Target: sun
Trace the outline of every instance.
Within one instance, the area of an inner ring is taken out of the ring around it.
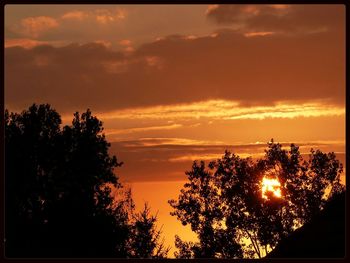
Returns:
[[[267,193],[269,192],[273,194],[273,196],[277,198],[281,198],[282,197],[281,190],[281,185],[277,178],[271,178],[263,177],[262,182],[262,198],[267,199],[268,199]]]

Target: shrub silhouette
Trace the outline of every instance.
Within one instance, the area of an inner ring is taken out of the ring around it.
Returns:
[[[47,104],[39,105],[33,104],[29,109],[24,111],[20,114],[5,112],[5,238],[5,253],[7,257],[130,257],[144,250],[143,246],[149,246],[147,242],[136,246],[132,239],[133,225],[131,219],[135,213],[130,190],[123,188],[113,170],[123,164],[114,157],[109,156],[108,149],[110,145],[106,140],[103,131],[102,122],[92,115],[90,109],[80,115],[77,111],[74,115],[72,125],[60,129],[61,121],[60,115]],[[155,232],[156,217],[151,217],[150,228],[144,231],[152,237],[159,234]],[[120,194],[115,199],[111,194],[112,190]],[[153,243],[159,244],[159,239],[151,239]],[[164,257],[167,251],[161,250]]]
[[[131,241],[130,243],[131,245],[130,249],[131,253],[131,257],[136,258],[165,258],[170,249],[169,247],[165,247],[164,243],[164,239],[161,239],[161,230],[156,230],[155,224],[157,220],[156,216],[152,216],[150,213],[150,209],[147,203],[145,203],[144,209],[140,212],[134,215],[134,221],[132,225],[132,229],[130,237]]]
[[[194,162],[191,170],[186,172],[188,179],[177,200],[169,200],[169,204],[174,208],[172,214],[185,225],[189,224],[198,237],[199,242],[184,242],[177,235],[175,245],[179,250],[175,257],[182,258],[219,258],[264,257],[282,240],[292,233],[295,229],[311,221],[314,217],[327,203],[328,198],[344,191],[345,187],[340,182],[340,176],[342,168],[334,153],[325,154],[320,151],[311,150],[308,160],[304,160],[300,154],[298,146],[291,144],[289,151],[283,149],[281,144],[275,143],[271,140],[263,158],[254,161],[250,158],[243,158],[226,151],[222,158],[211,162],[206,166],[204,161]],[[277,178],[280,183],[281,198],[270,193],[263,199],[262,194],[261,180],[268,175]]]

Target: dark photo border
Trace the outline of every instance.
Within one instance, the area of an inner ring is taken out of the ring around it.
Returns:
[[[4,50],[1,52],[2,64],[2,68],[1,72],[2,78],[1,93],[1,109],[2,113],[0,118],[1,128],[1,151],[0,166],[2,170],[0,184],[2,191],[1,197],[0,224],[1,241],[0,250],[1,255],[0,260],[3,262],[34,262],[47,262],[51,261],[60,262],[71,262],[75,261],[86,262],[115,262],[150,261],[155,262],[160,260],[152,259],[131,259],[103,258],[99,259],[83,258],[78,259],[74,258],[62,258],[58,259],[48,258],[30,258],[24,259],[10,258],[6,258],[4,242],[5,242],[5,228],[4,215],[5,211],[4,206],[5,193],[4,184],[4,122],[4,87],[5,83],[4,62],[5,57],[4,44],[5,6],[8,4],[16,4],[14,5],[29,4],[33,5],[40,4],[60,4],[64,5],[73,4],[96,4],[100,5],[107,4],[160,4],[343,4],[346,8],[346,76],[350,76],[349,67],[349,32],[350,28],[349,23],[349,1],[344,0],[312,1],[257,1],[251,0],[244,1],[240,0],[236,1],[231,0],[225,1],[183,1],[155,1],[157,0],[149,1],[108,1],[104,0],[82,1],[74,0],[70,1],[66,0],[49,0],[45,1],[31,0],[5,0],[1,2],[2,25],[1,28],[1,42]],[[318,258],[312,259],[287,259],[282,258],[274,259],[259,259],[263,262],[322,262],[348,262],[350,258],[349,255],[349,228],[348,224],[349,218],[349,195],[347,188],[346,193],[346,251],[345,258],[341,259],[322,259]],[[348,131],[349,118],[348,109],[349,102],[348,89],[349,84],[346,80],[346,131]],[[350,133],[346,132],[346,166],[350,168],[349,161],[349,157],[347,153],[349,150],[348,142]],[[225,259],[224,262],[242,262],[255,261],[255,259]],[[211,262],[219,259],[189,259],[189,261]],[[181,261],[184,259],[162,259],[161,262],[168,262]],[[346,181],[350,178],[346,175]]]

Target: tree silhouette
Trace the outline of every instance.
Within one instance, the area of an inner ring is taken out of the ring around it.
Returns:
[[[144,250],[144,246],[159,245],[159,233],[154,231],[156,218],[151,216],[152,226],[148,235],[154,239],[148,240],[138,246],[130,237],[133,233],[133,226],[131,220],[134,213],[134,206],[130,190],[123,188],[113,170],[122,165],[115,156],[110,157],[108,153],[109,144],[106,140],[103,131],[102,122],[92,115],[89,109],[84,114],[75,113],[73,118],[72,125],[60,128],[61,120],[59,114],[47,104],[39,106],[35,104],[20,114],[5,112],[5,214],[6,234],[5,252],[7,257],[129,257]],[[112,191],[120,194],[116,198],[111,195]],[[130,243],[134,243],[132,255],[130,249]]]
[[[264,157],[254,162],[251,158],[242,158],[227,151],[222,158],[209,163],[206,168],[204,161],[194,162],[191,171],[186,172],[189,182],[185,184],[177,200],[170,200],[169,204],[175,209],[171,214],[176,216],[184,225],[189,224],[198,237],[199,242],[195,243],[183,241],[177,236],[175,244],[179,251],[176,256],[182,258],[193,258],[204,257],[209,258],[262,257],[266,255],[282,240],[292,233],[295,229],[311,220],[324,207],[329,197],[341,192],[346,188],[340,183],[340,175],[342,171],[342,166],[336,158],[334,153],[325,154],[320,151],[311,150],[308,160],[303,160],[297,145],[291,144],[289,151],[282,149],[282,145],[270,141]],[[279,180],[281,197],[277,196],[271,191],[262,198],[262,181],[266,176]]]
[[[60,128],[61,121],[60,116],[47,105],[33,106],[27,111],[23,111],[21,115],[5,111],[5,208],[6,235],[6,254],[19,256],[36,254],[36,248],[41,246],[45,247],[46,243],[41,241],[39,236],[44,235],[47,221],[47,208],[50,203],[46,186],[51,187],[54,170],[57,166],[57,157],[55,149],[55,142],[58,138],[60,134]]]
[[[130,249],[131,257],[138,258],[165,258],[167,255],[170,249],[169,247],[165,247],[164,243],[164,239],[161,239],[161,230],[157,230],[156,225],[157,217],[150,215],[150,209],[146,202],[144,208],[141,212],[135,214],[133,220],[132,228],[130,238]]]
[[[199,237],[199,244],[193,243],[185,243],[177,236],[175,245],[180,251],[179,257],[192,255],[197,258],[211,258],[217,255],[220,257],[241,257],[242,252],[237,242],[238,238],[234,229],[232,232],[224,231],[223,221],[226,209],[226,206],[221,202],[219,189],[216,185],[216,180],[212,173],[205,169],[205,165],[202,160],[200,163],[194,162],[191,170],[186,173],[190,182],[185,184],[182,190],[178,201],[172,200],[169,201],[170,205],[176,209],[170,215],[176,215],[181,221],[183,225],[190,224],[191,228]],[[193,252],[186,252],[184,248],[189,248]]]

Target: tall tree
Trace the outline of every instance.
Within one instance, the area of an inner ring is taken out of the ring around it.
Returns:
[[[197,235],[199,239],[199,243],[185,243],[178,237],[176,237],[176,247],[180,249],[180,254],[176,255],[179,257],[186,255],[185,257],[192,255],[197,258],[228,257],[241,257],[242,252],[238,243],[238,237],[236,231],[225,231],[226,227],[223,222],[227,207],[221,200],[221,194],[220,189],[217,185],[216,179],[211,171],[206,169],[204,161],[199,162],[201,163],[194,162],[191,171],[186,172],[189,182],[184,185],[184,189],[182,189],[178,201],[172,200],[169,201],[170,205],[176,209],[170,214],[175,216],[185,225],[189,224],[191,228]],[[185,248],[189,249],[193,252],[186,252]],[[211,164],[209,168],[213,168]]]
[[[70,251],[66,253],[80,256],[93,256],[97,257],[126,256],[125,244],[118,249],[121,243],[126,243],[129,229],[127,225],[128,217],[127,212],[122,210],[120,206],[113,204],[113,198],[110,194],[113,187],[120,188],[118,178],[114,173],[114,168],[120,166],[115,156],[110,157],[108,153],[109,144],[102,133],[102,123],[88,111],[82,114],[75,113],[72,125],[64,127],[58,142],[60,154],[58,158],[59,162],[59,170],[56,174],[54,189],[48,191],[59,195],[54,199],[57,203],[51,206],[49,213],[52,221],[52,228],[60,238],[54,241],[53,247],[60,248],[58,242],[62,243],[66,236],[71,236],[66,246]]]
[[[47,187],[52,181],[54,170],[57,165],[56,145],[54,143],[60,135],[60,128],[61,120],[59,115],[47,105],[32,105],[28,110],[24,111],[20,114],[5,112],[5,195],[6,251],[8,255],[32,255],[36,254],[38,247],[45,247],[45,243],[39,237],[44,233],[47,228],[47,215],[46,210],[49,205]]]
[[[311,220],[325,205],[329,197],[345,190],[340,181],[340,176],[342,168],[334,153],[325,154],[320,151],[311,150],[309,160],[304,160],[300,154],[298,146],[291,144],[289,151],[283,149],[281,145],[272,141],[268,145],[264,158],[254,161],[250,158],[242,158],[227,151],[222,158],[209,163],[207,167],[203,161],[194,163],[191,171],[186,172],[189,182],[185,184],[177,200],[169,200],[170,205],[175,209],[173,213],[184,225],[189,224],[198,237],[199,243],[191,243],[182,241],[178,236],[175,243],[179,250],[177,257],[222,257],[226,258],[241,257],[263,257],[276,246],[279,241],[285,238],[297,228]],[[277,183],[279,192],[268,191],[263,195],[263,179]]]
[[[134,214],[134,206],[130,190],[123,188],[116,175],[114,169],[122,165],[114,156],[110,156],[108,152],[109,144],[104,136],[102,122],[92,115],[89,109],[84,114],[75,113],[72,123],[60,129],[61,119],[58,113],[47,104],[41,105],[34,105],[20,114],[5,112],[5,221],[6,235],[5,251],[7,257],[128,257],[132,256],[129,248],[134,227],[132,219]],[[150,240],[146,240],[142,247],[134,246],[133,250],[138,256],[145,245],[159,246],[159,233],[154,231],[155,227],[155,218],[147,214],[147,220],[151,219]],[[112,196],[112,191],[118,193],[117,197]]]

